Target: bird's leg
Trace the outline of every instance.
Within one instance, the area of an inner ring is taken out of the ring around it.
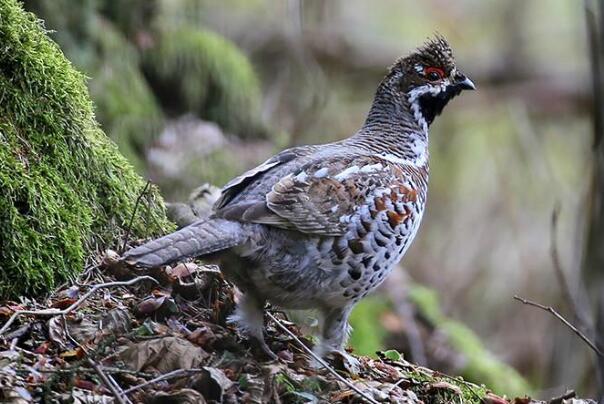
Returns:
[[[345,306],[347,307],[331,308],[323,311],[322,339],[315,352],[322,357],[330,353],[337,352],[345,355],[345,346],[352,328],[348,325],[348,318],[352,309],[352,306]]]
[[[323,321],[322,338],[321,342],[314,352],[323,357],[330,357],[335,360],[340,355],[343,367],[350,373],[354,375],[358,375],[360,368],[360,364],[358,360],[345,351],[345,346],[352,329],[348,323],[348,318],[352,310],[353,305],[337,308],[333,308],[323,311],[324,317]],[[316,362],[314,365],[317,366]]]
[[[250,338],[271,359],[276,360],[277,356],[270,349],[266,343],[263,332],[264,328],[264,314],[263,309],[265,301],[257,299],[249,294],[244,294],[238,303],[234,313],[228,317],[227,322],[236,325],[239,331]]]

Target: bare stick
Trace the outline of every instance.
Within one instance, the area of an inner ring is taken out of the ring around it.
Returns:
[[[120,253],[123,253],[125,251],[130,235],[134,219],[138,208],[143,196],[146,194],[150,186],[151,182],[148,180],[145,186],[137,198],[131,215],[124,239],[124,242]]]
[[[138,385],[131,387],[123,392],[127,395],[149,386],[165,380],[187,376],[197,374],[206,371],[203,369],[178,369],[162,375]]]
[[[17,318],[22,315],[45,316],[53,317],[59,315],[65,315],[71,312],[77,308],[94,293],[100,289],[119,286],[129,286],[143,280],[149,280],[157,284],[158,282],[153,278],[149,276],[140,276],[127,281],[117,281],[104,283],[95,285],[78,300],[65,309],[61,310],[56,309],[34,310],[19,310],[14,312],[9,319],[0,330],[0,336],[3,335]]]
[[[105,385],[109,390],[115,398],[119,404],[128,404],[132,402],[125,396],[125,394],[117,384],[105,374],[100,366],[90,358],[86,358],[88,362],[101,379]]]
[[[587,337],[584,334],[568,321],[554,309],[550,306],[545,306],[541,304],[525,299],[515,295],[514,299],[519,301],[524,304],[536,307],[541,309],[550,313],[558,319],[570,329],[578,336],[600,357],[604,356],[601,350]]]
[[[328,365],[322,358],[317,355],[309,348],[292,332],[286,327],[274,316],[269,312],[267,312],[268,317],[281,329],[285,332],[297,342],[300,346],[306,352],[324,367],[338,379],[362,397],[369,402],[373,404],[377,404],[377,402],[372,398],[368,396],[361,390],[349,381],[343,377],[335,370]]]

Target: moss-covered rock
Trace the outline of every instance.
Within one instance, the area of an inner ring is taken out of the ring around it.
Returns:
[[[206,120],[216,122],[227,131],[244,138],[266,137],[269,133],[260,119],[260,106],[261,100],[258,79],[248,59],[233,43],[214,33],[196,28],[185,26],[181,28],[160,30],[156,33],[154,43],[143,53],[143,68],[150,84],[168,112],[179,114],[186,112],[191,112]]]
[[[99,246],[113,245],[128,225],[136,200],[144,186],[144,182],[97,125],[82,74],[75,71],[56,45],[47,38],[35,15],[24,12],[16,0],[0,0],[0,135],[0,296],[41,293],[82,269],[85,255]],[[165,218],[163,203],[155,190],[151,190],[143,200],[132,222],[132,233],[136,236],[150,236],[166,230],[170,226]]]

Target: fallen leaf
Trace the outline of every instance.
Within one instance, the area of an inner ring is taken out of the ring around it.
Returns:
[[[166,296],[161,296],[159,297],[149,297],[144,300],[137,305],[137,313],[144,315],[148,315],[158,310],[164,303],[167,298]]]
[[[57,300],[52,303],[51,307],[53,308],[57,308],[62,310],[66,309],[78,300],[71,298],[62,298],[64,299]]]
[[[128,332],[132,329],[132,322],[129,313],[125,310],[119,308],[115,308],[117,309],[110,310],[106,315],[102,317],[99,328],[106,334],[124,334]]]
[[[203,326],[198,328],[191,333],[187,337],[188,340],[202,347],[207,348],[212,347],[217,338],[213,331],[207,326]]]
[[[34,350],[33,352],[37,354],[46,354],[50,346],[50,341],[45,341]]]
[[[203,394],[204,397],[208,400],[214,400],[218,402],[222,402],[223,394],[229,389],[234,386],[234,382],[227,378],[222,370],[214,367],[204,367],[205,372],[198,375],[194,378],[191,387]]]
[[[48,325],[49,339],[59,347],[63,349],[66,345],[67,339],[67,333],[65,327],[65,322],[63,317],[57,316],[52,318],[48,321]]]
[[[75,285],[61,291],[58,295],[61,298],[77,299],[79,295],[80,291],[80,290],[79,286]]]
[[[8,317],[12,315],[14,311],[14,310],[7,306],[1,306],[0,309],[0,316],[4,317]]]
[[[198,271],[199,267],[198,265],[192,262],[186,263],[181,263],[174,267],[166,271],[168,275],[174,279],[182,279],[191,276]]]
[[[140,342],[132,345],[120,353],[120,358],[125,362],[127,366],[137,371],[142,371],[150,367],[156,368],[159,372],[164,373],[178,369],[185,369],[198,368],[209,355],[201,348],[182,338],[176,337],[164,337]]]
[[[429,389],[432,390],[447,390],[452,392],[458,395],[461,395],[462,393],[461,389],[457,386],[452,384],[445,381],[438,381],[440,382],[436,382],[429,385]]]
[[[293,362],[293,354],[291,351],[287,350],[282,350],[277,353],[277,356],[281,359],[287,362]]]
[[[14,391],[22,398],[29,401],[29,402],[33,401],[32,397],[28,390],[23,387],[17,386],[18,387],[14,387]]]
[[[80,378],[76,378],[74,385],[79,388],[86,390],[93,391],[97,388],[96,384],[90,381],[81,379]]]
[[[382,353],[384,357],[390,360],[396,361],[400,361],[403,357],[402,354],[395,350],[386,350],[388,351],[383,351]]]
[[[483,400],[484,404],[509,404],[508,400],[505,399],[492,393],[487,393],[483,398]]]
[[[85,355],[84,351],[79,347],[78,348],[71,350],[66,351],[60,354],[59,356],[64,359],[67,360],[71,360],[82,359]]]
[[[169,392],[154,391],[145,399],[145,403],[152,404],[204,404],[206,401],[202,394],[192,389],[182,389],[167,393]]]

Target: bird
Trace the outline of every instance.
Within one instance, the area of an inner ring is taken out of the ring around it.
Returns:
[[[127,251],[122,258],[128,264],[145,268],[156,267],[192,257],[218,262],[226,278],[243,293],[228,321],[234,324],[269,356],[276,358],[264,339],[264,308],[267,303],[283,309],[315,309],[321,316],[321,332],[315,353],[323,357],[336,353],[344,354],[350,328],[348,318],[355,304],[379,286],[403,257],[417,233],[426,205],[429,168],[428,135],[430,126],[450,100],[465,90],[475,90],[475,84],[457,68],[451,47],[442,35],[437,34],[407,55],[396,60],[378,86],[372,104],[362,127],[348,138],[326,144],[296,146],[285,150],[230,181],[223,187],[210,215],[170,234]]]

